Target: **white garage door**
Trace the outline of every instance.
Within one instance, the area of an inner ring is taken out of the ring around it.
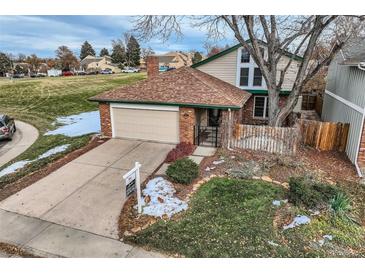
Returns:
[[[178,107],[160,106],[123,105],[120,104],[116,105],[111,105],[113,137],[147,140],[170,143],[179,143],[179,116]]]

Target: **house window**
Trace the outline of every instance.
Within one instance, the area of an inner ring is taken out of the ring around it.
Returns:
[[[254,70],[253,85],[254,86],[262,86],[262,74],[260,68],[255,68]]]
[[[250,56],[249,52],[245,49],[242,49],[241,54],[241,63],[249,63],[250,61]]]
[[[248,86],[249,76],[249,68],[241,68],[240,71],[240,86]]]
[[[266,96],[255,96],[254,101],[254,118],[268,119],[268,97]]]

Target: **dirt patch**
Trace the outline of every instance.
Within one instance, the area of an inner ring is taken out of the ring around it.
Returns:
[[[83,154],[100,145],[104,143],[109,139],[94,137],[90,141],[87,145],[79,149],[73,151],[69,153],[63,157],[32,173],[14,182],[3,187],[0,191],[0,201],[1,201],[12,195],[29,186],[50,174]]]
[[[26,258],[41,258],[25,251],[23,249],[11,244],[3,243],[0,242],[0,250],[3,251],[8,254],[14,256],[14,255],[19,257]]]

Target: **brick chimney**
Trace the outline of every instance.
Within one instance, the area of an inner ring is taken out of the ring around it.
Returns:
[[[147,59],[147,65],[146,63],[147,69],[147,78],[150,79],[151,79],[157,76],[159,72],[159,60],[157,56],[148,56]]]

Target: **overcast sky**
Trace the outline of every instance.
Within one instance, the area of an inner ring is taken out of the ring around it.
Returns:
[[[97,53],[104,47],[111,49],[111,40],[120,38],[124,32],[130,31],[133,25],[132,21],[132,17],[124,16],[0,16],[0,52],[16,54],[21,53],[28,55],[34,53],[41,57],[54,57],[54,53],[58,46],[65,45],[72,49],[78,57],[81,44],[86,40],[92,44]],[[193,29],[187,21],[183,27],[184,36],[180,39],[172,38],[165,43],[155,39],[141,44],[142,47],[150,46],[157,53],[161,53],[173,50],[189,51],[193,49],[205,52],[203,45],[206,40],[205,30]],[[235,43],[232,39],[228,39],[216,43],[222,45]]]

